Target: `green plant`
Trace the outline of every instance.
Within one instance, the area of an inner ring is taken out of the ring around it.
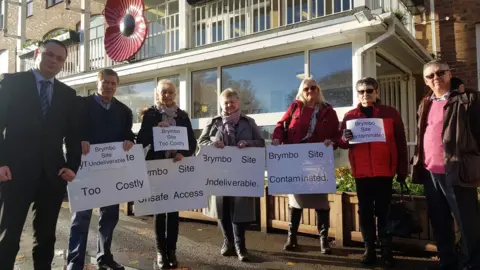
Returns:
[[[39,46],[37,45],[41,42],[37,40],[29,40],[25,42],[22,45],[22,49],[24,49],[32,45],[36,45]]]

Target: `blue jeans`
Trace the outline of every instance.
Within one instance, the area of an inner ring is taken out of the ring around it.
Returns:
[[[459,262],[462,266],[469,265],[476,267],[480,266],[477,258],[479,253],[480,235],[478,205],[478,197],[476,188],[471,188],[456,186],[447,181],[445,174],[439,174],[429,173],[430,180],[425,181],[424,187],[433,234],[437,243],[437,249],[442,269],[453,269]],[[454,218],[461,232],[461,254],[455,254],[455,243]]]
[[[92,210],[87,210],[85,211],[75,212],[72,217],[72,222],[68,247],[68,254],[67,261],[68,263],[67,270],[80,270],[84,269],[86,248],[88,237],[89,227],[92,214]],[[113,256],[111,252],[111,248],[113,232],[119,220],[119,205],[114,205],[100,208],[99,230],[97,244],[97,263],[113,261]]]

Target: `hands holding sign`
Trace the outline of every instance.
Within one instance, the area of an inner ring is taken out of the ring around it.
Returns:
[[[3,182],[12,180],[12,176],[10,170],[8,166],[4,166],[0,167],[0,182]]]

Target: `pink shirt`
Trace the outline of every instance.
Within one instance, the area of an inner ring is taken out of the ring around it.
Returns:
[[[430,109],[427,120],[427,125],[425,133],[423,138],[424,156],[424,163],[426,169],[433,173],[440,174],[444,174],[445,172],[444,154],[442,136],[443,125],[444,107],[447,101],[446,99],[442,100],[433,100]]]

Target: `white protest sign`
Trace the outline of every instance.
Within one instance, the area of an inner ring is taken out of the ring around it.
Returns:
[[[147,167],[151,190],[151,195],[150,197],[135,201],[135,215],[139,216],[156,214],[203,208],[207,207],[207,197],[204,191],[204,186],[202,180],[199,175],[201,164],[199,157],[187,157],[180,161],[175,163],[170,159],[157,160],[147,161]]]
[[[202,146],[198,157],[201,158],[202,176],[203,182],[207,195],[228,196],[262,197],[264,193],[265,157],[265,148],[249,147],[241,149],[236,147],[228,146],[222,149],[211,146]]]
[[[383,119],[377,118],[364,118],[360,119],[348,120],[346,123],[346,128],[351,130],[353,135],[353,139],[348,142],[351,144],[365,143],[372,142],[385,142],[386,140],[384,125]]]
[[[141,145],[136,145],[128,152],[124,152],[124,158],[127,164],[125,167],[105,170],[89,170],[89,163],[85,161],[85,156],[83,156],[82,166],[79,170],[75,179],[67,185],[70,207],[72,212],[80,211],[132,201],[150,196],[150,187],[148,179],[143,149]]]
[[[322,143],[310,143],[306,144],[295,144],[272,146],[267,146],[268,194],[323,194],[336,192],[336,181],[334,171],[334,156],[332,147],[327,147]]]
[[[115,143],[95,144],[90,146],[90,150],[88,154],[82,157],[82,167],[84,163],[87,165],[89,170],[101,170],[119,168],[127,166],[127,162],[124,149],[123,148],[123,142],[117,142]]]
[[[170,127],[153,127],[154,149],[155,152],[159,151],[172,150],[188,150],[189,148],[187,129],[186,127],[176,126],[172,126]]]

